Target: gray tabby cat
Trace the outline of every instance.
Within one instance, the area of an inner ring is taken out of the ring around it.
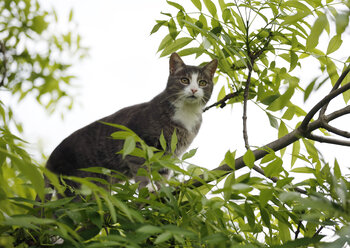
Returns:
[[[178,142],[174,155],[178,156],[187,149],[199,131],[202,120],[202,110],[212,94],[213,86],[213,77],[217,67],[217,59],[212,61],[203,67],[185,65],[181,58],[174,52],[170,58],[170,73],[165,90],[148,102],[124,108],[111,115],[94,122],[78,130],[62,141],[54,150],[48,160],[46,166],[50,171],[60,175],[83,177],[104,177],[100,175],[79,170],[88,167],[103,167],[117,171],[129,178],[133,178],[136,182],[140,182],[139,187],[145,187],[149,182],[149,178],[137,176],[137,172],[144,162],[143,158],[127,156],[122,160],[122,155],[116,153],[123,148],[123,141],[110,139],[110,134],[115,132],[116,128],[100,123],[103,122],[121,124],[131,129],[149,145],[161,149],[159,140],[162,130],[168,145],[175,128]],[[73,182],[68,182],[72,187],[79,186]],[[159,173],[168,174],[167,170]]]

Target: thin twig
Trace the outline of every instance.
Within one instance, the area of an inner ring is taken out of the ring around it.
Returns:
[[[323,124],[322,122],[322,127],[328,131],[338,135],[346,138],[350,138],[350,133],[346,131],[342,130],[341,130],[330,125],[326,122],[324,122]]]
[[[337,89],[338,89],[342,82],[350,71],[350,63],[345,70],[343,72],[334,85],[331,91],[330,92],[330,93],[336,90]],[[321,110],[319,115],[321,119],[322,117],[323,116],[324,116],[328,106],[328,103],[324,105]]]
[[[321,231],[324,227],[325,226],[321,226],[315,233],[313,236],[314,237],[316,237]]]
[[[210,109],[211,108],[215,107],[219,105],[221,105],[218,107],[222,108],[226,106],[226,101],[227,101],[238,96],[239,96],[239,92],[234,92],[229,94],[228,94],[223,98],[217,102],[205,108],[204,108],[203,112],[204,112]]]
[[[302,131],[306,131],[307,129],[307,127],[314,116],[321,108],[327,104],[333,99],[342,93],[350,89],[350,82],[331,92],[315,105],[307,114],[299,127],[301,130]]]
[[[301,227],[302,225],[302,221],[299,221],[297,228],[297,230],[295,232],[295,241],[297,239],[300,232]]]
[[[331,121],[340,117],[347,114],[350,114],[350,105],[348,106],[347,106],[339,110],[332,112],[334,113],[328,114],[325,118],[328,120],[326,121]]]
[[[338,145],[345,146],[350,146],[350,141],[336,139],[322,136],[315,135],[310,133],[311,134],[307,134],[305,137],[312,140],[317,141],[321,143],[326,143]]]
[[[252,65],[247,67],[249,68],[249,70],[244,92],[243,111],[243,117],[242,115],[243,123],[243,137],[245,145],[245,148],[248,150],[250,148],[248,139],[247,124],[247,104],[249,93],[250,84],[251,80],[252,69]],[[252,61],[251,63],[253,64],[254,62]]]

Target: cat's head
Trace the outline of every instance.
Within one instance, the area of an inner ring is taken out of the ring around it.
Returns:
[[[170,58],[170,73],[166,90],[171,98],[172,101],[178,102],[182,102],[188,104],[195,104],[203,106],[208,102],[211,96],[213,89],[213,77],[217,68],[218,63],[216,59],[213,60],[204,66],[203,67],[197,66],[190,66],[185,64],[177,53],[173,53]]]

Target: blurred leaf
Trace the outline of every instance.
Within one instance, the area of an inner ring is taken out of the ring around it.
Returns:
[[[158,236],[155,241],[154,244],[159,244],[164,242],[168,240],[172,237],[172,234],[168,231],[167,231],[163,233]]]
[[[322,14],[317,18],[312,27],[311,32],[307,39],[306,44],[306,49],[310,51],[317,46],[318,42],[319,42],[319,38],[325,27],[327,23],[327,18],[325,14]]]

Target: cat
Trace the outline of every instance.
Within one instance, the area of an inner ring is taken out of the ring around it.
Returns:
[[[103,167],[117,171],[139,183],[139,188],[149,187],[149,178],[137,175],[138,169],[145,163],[141,157],[127,156],[123,159],[121,154],[116,153],[123,148],[123,141],[111,139],[110,135],[118,130],[101,122],[112,123],[123,125],[132,130],[150,146],[161,149],[159,138],[162,132],[168,145],[175,128],[178,141],[174,156],[180,156],[189,146],[197,134],[202,123],[202,110],[210,98],[213,90],[213,79],[218,63],[216,58],[203,67],[186,65],[177,53],[173,53],[170,57],[169,66],[170,72],[165,90],[156,96],[151,101],[124,108],[111,115],[94,122],[76,131],[61,142],[54,150],[47,161],[46,168],[55,174],[80,177],[103,177],[102,175],[79,170],[90,167]],[[77,183],[69,181],[69,185],[73,187],[80,187]],[[168,175],[168,170],[164,169],[159,174]]]

